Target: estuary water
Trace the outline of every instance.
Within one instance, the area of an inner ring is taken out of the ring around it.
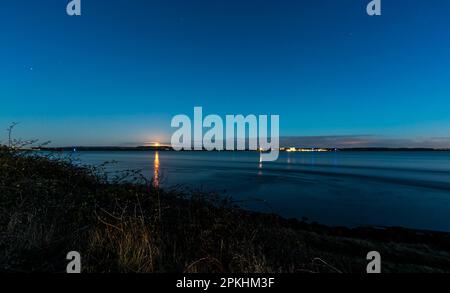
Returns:
[[[180,186],[214,192],[229,196],[238,201],[246,208],[258,211],[276,213],[289,218],[307,218],[311,221],[333,226],[393,226],[450,232],[450,152],[339,152],[317,153],[281,153],[278,161],[259,163],[259,153],[253,152],[146,152],[130,151],[104,152],[97,151],[74,153],[82,163],[98,165],[106,161],[117,161],[107,165],[108,172],[129,169],[140,169],[146,177],[152,180],[155,184],[165,188]]]

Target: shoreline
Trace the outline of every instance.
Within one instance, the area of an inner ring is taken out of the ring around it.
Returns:
[[[342,152],[450,152],[450,149],[420,148],[387,148],[379,147],[357,148],[308,148],[298,147],[299,150],[295,151],[290,151],[286,148],[282,148],[278,151],[285,153],[319,153]],[[37,151],[73,152],[94,151],[175,151],[169,146],[148,146],[128,147],[106,146],[91,147],[89,146],[75,146],[71,147],[43,147],[29,148],[24,150]],[[214,150],[210,151],[203,149],[205,150],[182,150],[176,152],[261,152],[258,150],[244,150],[240,151],[234,150]]]

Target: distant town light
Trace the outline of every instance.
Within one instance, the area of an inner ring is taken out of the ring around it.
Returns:
[[[291,148],[282,149],[285,150],[287,152],[328,152],[329,150],[330,149],[318,148],[301,148],[289,147]]]

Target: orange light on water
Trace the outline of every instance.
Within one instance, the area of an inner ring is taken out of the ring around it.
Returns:
[[[160,167],[159,152],[155,152],[154,160],[153,165],[154,172],[153,175],[153,184],[155,187],[159,187],[160,182],[159,173]]]

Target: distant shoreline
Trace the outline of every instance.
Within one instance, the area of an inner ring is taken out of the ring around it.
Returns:
[[[103,146],[96,147],[80,146],[76,146],[72,147],[36,147],[29,149],[36,151],[45,151],[68,152],[98,151],[175,151],[169,146],[149,146],[127,147]],[[450,148],[448,149],[420,148],[390,148],[370,147],[365,148],[303,148],[303,150],[295,151],[293,152],[348,152],[352,151],[356,152],[375,152],[379,151],[392,152],[450,152]],[[216,150],[216,152],[258,152],[253,150],[235,151],[223,150],[219,151]],[[292,152],[285,148],[281,148],[279,152]],[[196,151],[192,150],[192,152],[199,152],[206,151],[208,150]]]

